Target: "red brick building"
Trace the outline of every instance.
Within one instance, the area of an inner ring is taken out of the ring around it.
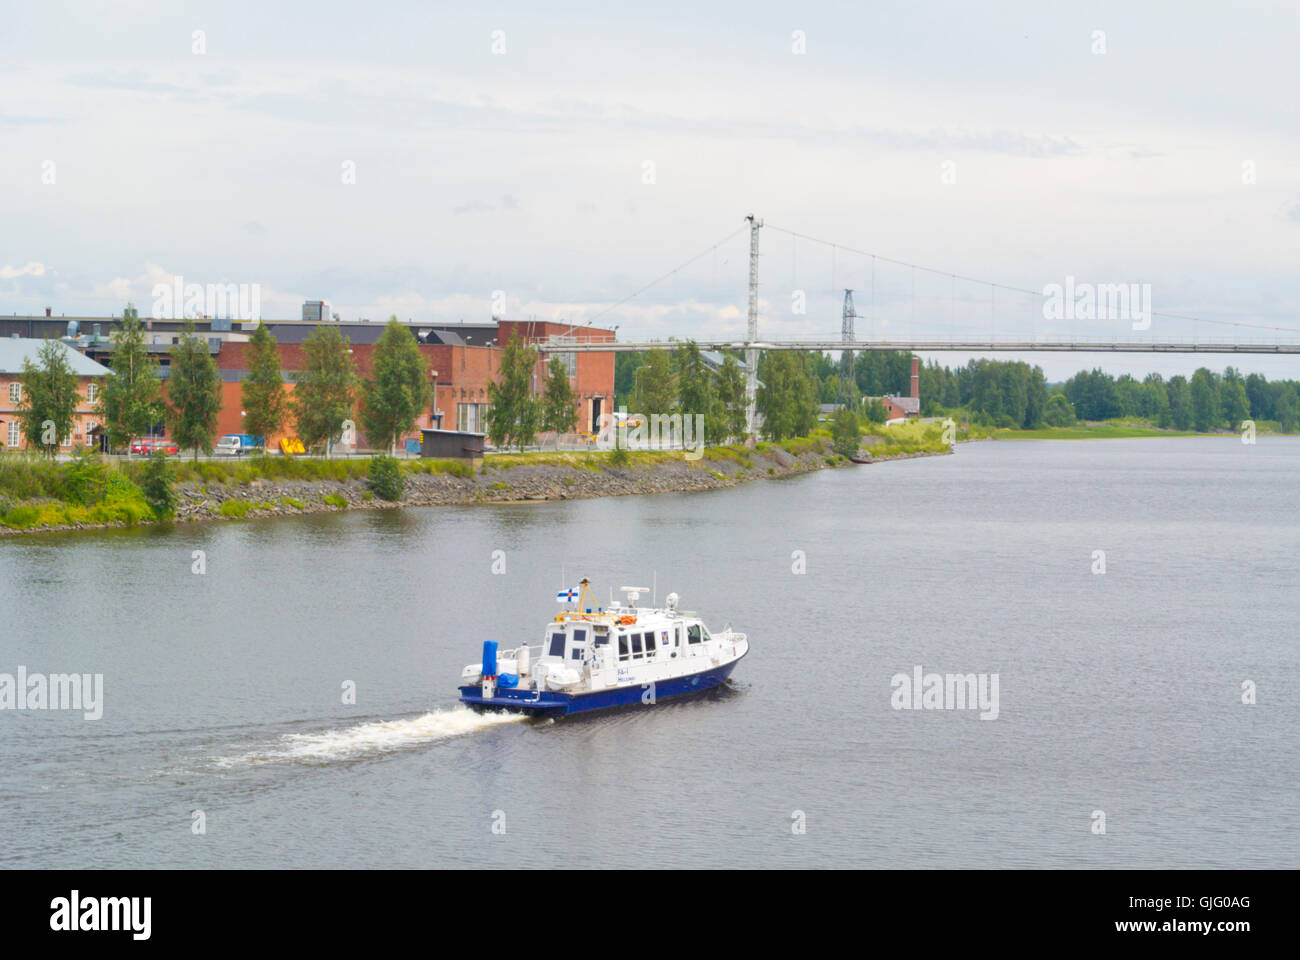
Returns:
[[[502,355],[509,338],[517,335],[529,343],[613,342],[613,331],[548,322],[525,323],[503,321],[495,325],[471,325],[424,328],[412,331],[442,342],[420,342],[435,400],[417,419],[413,429],[402,439],[419,439],[419,428],[434,427],[485,433],[489,383],[499,376]],[[569,365],[571,386],[575,395],[576,431],[593,431],[601,412],[611,410],[614,387],[614,361],[613,352],[558,354]],[[243,432],[241,411],[243,378],[249,369],[249,345],[247,341],[223,341],[213,357],[222,373],[223,406],[218,419],[218,435]],[[287,390],[293,390],[292,374],[306,367],[300,328],[278,345]],[[370,376],[375,343],[351,340],[359,324],[337,324],[348,340],[359,379]],[[547,355],[540,358],[534,378],[534,393],[543,392]],[[358,433],[352,440],[358,448],[369,448],[358,419]],[[383,324],[365,324],[367,335]],[[279,338],[283,324],[269,324]],[[293,436],[292,423],[280,435]],[[281,436],[267,438],[268,445],[274,446]]]
[[[531,344],[614,342],[614,331],[549,321],[502,321],[474,324],[411,324],[435,391],[433,404],[419,416],[408,438],[419,438],[419,428],[434,426],[483,433],[488,402],[487,385],[498,377],[504,347],[513,335]],[[258,323],[215,319],[194,321],[195,332],[206,339],[221,376],[222,407],[214,440],[225,434],[243,432],[241,383],[249,371],[249,338]],[[45,339],[57,338],[101,364],[111,363],[112,335],[121,318],[53,316],[49,309],[44,315],[0,317],[0,336]],[[385,326],[383,322],[310,320],[265,321],[276,339],[287,390],[293,391],[293,374],[305,368],[303,342],[322,322],[335,326],[347,340],[360,378],[370,375],[374,348]],[[569,367],[578,431],[593,432],[601,413],[612,410],[614,391],[614,353],[556,353]],[[145,319],[148,348],[161,364],[165,395],[169,350],[186,328],[183,319]],[[543,392],[546,356],[539,361],[534,380],[534,393]],[[363,449],[369,446],[362,434],[354,442]],[[274,447],[281,436],[267,437],[268,445]],[[293,424],[287,424],[283,435],[293,435]]]

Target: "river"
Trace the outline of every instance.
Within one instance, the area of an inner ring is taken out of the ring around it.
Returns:
[[[700,493],[543,503],[371,511],[146,529],[15,536],[0,541],[0,672],[103,674],[103,718],[66,710],[0,709],[0,864],[7,867],[874,866],[911,867],[1296,867],[1300,862],[1299,814],[1300,440],[1263,437],[1252,447],[1233,439],[995,442],[962,445],[954,455],[842,469]],[[731,622],[753,645],[726,688],[694,700],[556,721],[482,719],[456,706],[456,680],[486,639],[533,642],[556,609],[555,591],[588,575],[602,598],[624,583],[675,591],[714,628]],[[895,676],[924,672],[997,675],[997,711],[895,709]]]

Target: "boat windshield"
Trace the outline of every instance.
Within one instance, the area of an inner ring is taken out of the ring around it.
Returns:
[[[548,655],[555,657],[564,657],[564,650],[565,634],[561,631],[555,631],[550,636],[550,641],[548,649]]]

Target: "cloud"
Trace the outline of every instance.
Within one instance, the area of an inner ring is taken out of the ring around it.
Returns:
[[[484,213],[496,210],[517,210],[519,206],[517,198],[511,194],[507,193],[501,195],[497,204],[486,201],[478,200],[468,201],[452,208],[452,214],[457,215],[472,213]]]
[[[492,204],[478,200],[474,200],[456,206],[452,208],[453,215],[461,215],[471,213],[491,212],[494,208]]]
[[[9,280],[25,276],[40,277],[46,273],[46,267],[41,263],[30,261],[21,267],[14,267],[7,265],[0,267],[0,279]]]

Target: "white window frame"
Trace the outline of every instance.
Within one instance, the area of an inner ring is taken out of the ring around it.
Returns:
[[[22,401],[22,383],[19,381],[11,381],[9,385],[9,399],[11,404],[20,404]]]

